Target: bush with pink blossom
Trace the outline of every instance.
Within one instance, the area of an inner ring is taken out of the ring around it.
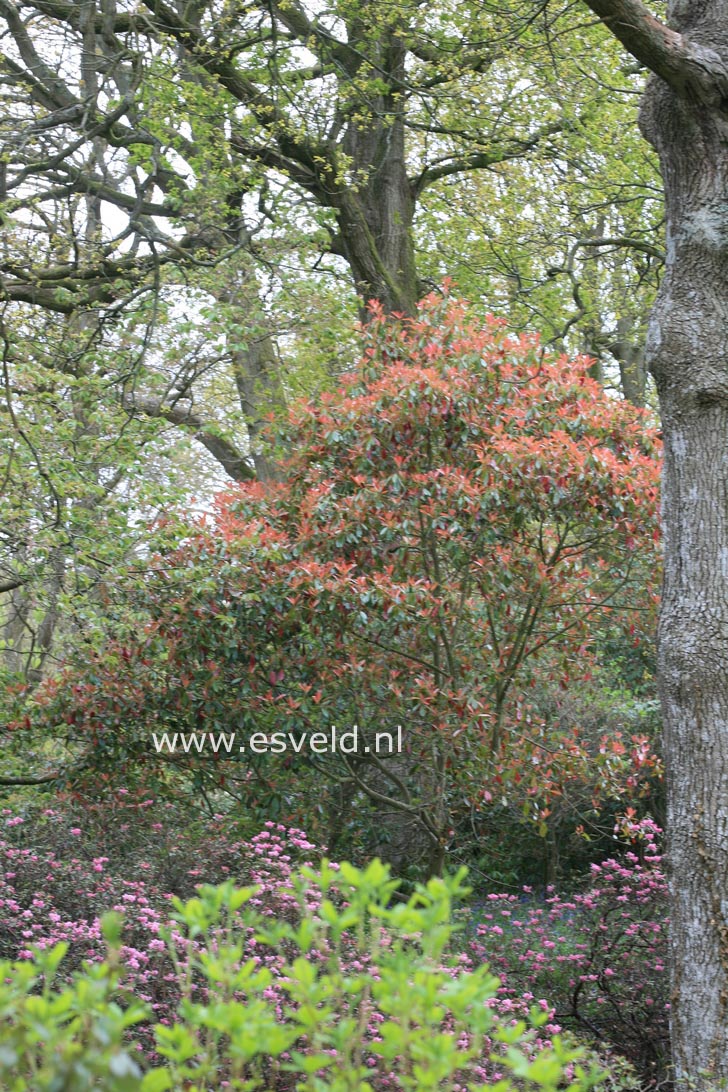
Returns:
[[[658,847],[659,829],[649,818],[638,823],[628,822],[619,828],[632,841],[632,848],[618,857],[593,865],[588,883],[568,899],[549,889],[545,902],[535,900],[530,889],[524,889],[523,897],[491,893],[477,912],[477,935],[470,945],[470,953],[475,962],[486,962],[501,979],[505,995],[546,995],[554,1008],[555,1020],[599,1047],[610,1046],[632,1062],[645,1085],[654,1086],[667,1081],[669,1069],[669,1006],[666,968],[667,922],[667,888]]]
[[[394,940],[402,941],[402,898],[386,875],[379,874],[378,926],[373,928],[371,906],[366,907],[366,926],[347,921],[354,877],[361,875],[346,864],[311,867],[320,854],[302,832],[269,822],[261,833],[246,839],[220,817],[209,823],[210,843],[174,829],[174,815],[121,798],[115,835],[100,843],[97,831],[72,811],[49,809],[29,822],[6,811],[0,846],[0,958],[30,960],[65,945],[57,980],[66,990],[83,962],[99,968],[107,955],[100,922],[108,910],[124,916],[113,968],[119,985],[142,1006],[125,1038],[125,1051],[143,1067],[169,1065],[163,1029],[179,1039],[195,1006],[208,1007],[222,986],[208,974],[213,953],[234,941],[237,964],[250,965],[266,984],[258,998],[236,989],[236,1002],[264,1001],[277,1028],[291,1025],[291,969],[300,957],[308,962],[311,989],[336,966],[339,980],[349,983],[336,1004],[336,1020],[358,1029],[361,1050],[379,1041],[388,1003],[376,983]],[[428,967],[429,982],[438,984],[441,1034],[458,1034],[465,1045],[473,1029],[454,1022],[450,994],[486,965],[503,980],[483,1002],[498,1032],[483,1039],[468,1078],[490,1082],[505,1070],[498,1034],[536,1009],[542,1014],[527,1046],[532,1060],[547,1056],[562,1024],[601,1051],[610,1044],[636,1063],[642,1074],[654,1082],[664,1075],[666,1030],[664,970],[664,885],[654,838],[656,829],[641,825],[642,851],[594,867],[591,884],[568,901],[551,893],[544,904],[501,895],[488,896],[469,950],[454,957],[444,949]],[[251,885],[241,911],[193,921],[201,891],[233,890],[233,882]],[[366,1054],[367,1082],[377,1092],[406,1087],[380,1051]],[[296,1087],[286,1059],[266,1058],[266,1089],[277,1092]],[[127,873],[125,825],[136,839],[137,878],[122,878]],[[301,1039],[295,1047],[296,1057],[315,1057],[337,1048],[332,1041],[324,1049]],[[423,950],[413,927],[411,952]],[[397,990],[408,997],[409,986],[400,975]],[[442,918],[449,942],[452,927]],[[171,877],[174,891],[163,890]]]
[[[470,968],[450,958],[452,900],[463,896],[462,877],[431,881],[405,901],[394,900],[397,884],[378,860],[362,871],[345,864],[291,870],[282,858],[283,830],[264,831],[254,848],[265,874],[280,869],[272,902],[264,884],[237,889],[231,881],[218,886],[202,885],[192,900],[173,899],[166,921],[151,929],[169,972],[168,1014],[151,1025],[153,1007],[138,988],[141,976],[149,972],[129,946],[121,914],[94,921],[91,941],[106,948],[104,961],[88,962],[65,982],[62,961],[77,937],[51,944],[54,938],[38,936],[30,959],[0,965],[0,1085],[18,1092],[62,1090],[112,1092],[221,1089],[313,1092],[462,1091],[489,1088],[587,1091],[597,1078],[579,1065],[580,1053],[562,1040],[538,1005],[530,1015],[531,1028],[497,997],[498,982],[486,967]],[[152,1050],[133,1052],[144,1025],[153,1035]],[[138,908],[138,893],[127,906]]]

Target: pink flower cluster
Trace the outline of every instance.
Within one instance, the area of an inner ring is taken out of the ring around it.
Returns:
[[[499,1020],[511,1023],[524,1018],[535,1004],[550,1015],[533,1039],[533,1053],[547,1045],[561,1023],[624,1046],[618,1036],[661,1033],[666,1011],[662,981],[664,932],[663,904],[664,886],[655,849],[642,864],[635,854],[595,867],[590,888],[566,901],[551,893],[544,906],[503,895],[489,895],[469,952],[458,955],[448,973],[454,976],[486,961],[504,983],[490,1004]],[[44,822],[61,846],[66,833],[71,854],[78,845],[79,855],[61,855],[58,849],[39,850],[29,843],[32,824],[5,814],[13,839],[0,837],[0,958],[29,958],[31,945],[43,948],[64,940],[70,947],[61,972],[68,975],[84,960],[99,962],[105,955],[99,917],[110,908],[124,914],[121,955],[125,986],[151,1009],[153,1021],[134,1030],[136,1050],[154,1060],[152,1023],[174,1024],[181,994],[180,979],[203,946],[210,950],[227,940],[215,930],[191,941],[172,929],[178,965],[176,969],[161,934],[171,922],[170,895],[153,882],[160,864],[147,861],[144,879],[124,879],[94,845],[84,846],[80,827],[69,827],[63,814],[47,811]],[[248,840],[224,839],[205,855],[199,853],[182,880],[180,894],[189,895],[196,882],[218,882],[227,878],[259,888],[250,903],[265,919],[298,923],[303,909],[292,879],[297,868],[316,856],[316,848],[301,831],[269,822],[261,833]],[[238,925],[246,956],[272,973],[266,996],[283,1022],[290,1003],[285,987],[287,960],[298,954],[283,944],[267,945],[240,918]],[[348,973],[377,971],[372,958],[344,934],[341,954]],[[381,1092],[398,1089],[397,1079],[373,1053],[370,1058],[372,1087]],[[469,1079],[485,1081],[500,1077],[498,1065],[488,1058],[495,1045],[488,1043],[481,1064],[471,1068]],[[376,1043],[384,1016],[373,1008],[367,1015],[367,1041]],[[315,915],[322,895],[313,885],[303,892],[306,913]],[[324,967],[331,953],[325,939],[306,956]],[[208,999],[204,980],[192,978],[193,997],[203,1003]],[[390,943],[383,933],[379,945]]]
[[[594,1044],[610,1044],[634,1064],[646,1084],[660,1084],[668,1064],[669,1006],[666,967],[667,923],[667,888],[656,839],[661,832],[650,819],[618,829],[633,840],[633,847],[621,856],[591,866],[590,882],[568,899],[549,889],[545,901],[537,901],[526,887],[522,896],[490,894],[476,913],[479,923],[469,949],[475,960],[487,962],[501,979],[504,995],[547,997],[558,1021],[565,1027],[589,1038]]]

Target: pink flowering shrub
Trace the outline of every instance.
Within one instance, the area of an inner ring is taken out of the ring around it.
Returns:
[[[140,878],[124,879],[109,868],[109,855],[117,851],[110,845],[106,854],[65,816],[49,808],[39,826],[47,846],[38,848],[38,825],[8,814],[3,815],[5,838],[0,838],[0,958],[25,960],[63,944],[65,954],[59,970],[59,982],[68,983],[84,961],[99,966],[106,957],[101,918],[110,910],[124,916],[117,953],[119,985],[144,1007],[145,1017],[135,1022],[129,1051],[146,1064],[159,1064],[165,1028],[178,1035],[181,1003],[209,1006],[220,990],[207,973],[205,959],[229,945],[231,929],[240,948],[238,962],[248,963],[266,979],[261,996],[277,1026],[290,1024],[290,967],[303,952],[317,973],[331,969],[333,959],[351,983],[364,974],[373,980],[368,996],[344,1017],[343,1005],[338,1005],[338,1020],[355,1022],[365,1044],[381,1044],[381,1025],[386,1021],[386,997],[375,998],[381,961],[390,958],[394,940],[386,926],[368,930],[338,927],[337,913],[347,913],[347,881],[340,881],[338,865],[326,865],[325,881],[310,869],[316,850],[303,833],[268,821],[265,830],[248,840],[236,840],[220,830],[220,843],[211,848],[212,863],[199,854],[187,857],[188,873],[177,877],[182,895],[201,887],[200,880],[226,878],[251,886],[242,914],[232,913],[224,926],[204,916],[194,923],[196,897],[184,904],[155,884],[160,869],[152,862],[140,861]],[[529,1017],[533,996],[490,995],[483,1001],[491,1019],[505,1029]],[[392,1073],[392,1061],[373,1049],[363,1060],[372,1089],[383,1091],[404,1087]],[[559,1029],[544,998],[538,1002],[541,1020],[526,1048],[533,1057],[548,1050]],[[464,953],[451,961],[442,951],[439,965],[430,969],[432,983],[438,973],[453,988],[477,971]],[[505,1050],[496,1037],[483,1039],[471,1071],[480,1081],[500,1077],[504,1068],[488,1059],[493,1049]],[[444,1034],[455,1035],[462,1048],[470,1050],[468,1034],[444,1005],[439,1016]],[[266,1076],[270,1090],[294,1088],[295,1081],[282,1069]],[[297,1051],[314,1051],[305,1033],[296,1042]],[[310,929],[309,940],[301,941],[300,928]],[[250,1001],[244,989],[235,995],[239,1001]]]
[[[378,860],[362,871],[345,864],[290,870],[284,860],[285,831],[274,827],[250,843],[269,876],[280,868],[286,881],[273,880],[272,902],[264,886],[201,885],[198,894],[185,902],[176,898],[157,938],[168,958],[176,1003],[169,1016],[151,1024],[152,1011],[138,987],[140,974],[119,913],[95,922],[93,939],[103,938],[98,958],[65,981],[62,964],[72,942],[37,945],[30,960],[0,965],[0,1087],[11,1075],[13,1092],[74,1088],[74,1092],[164,1092],[169,1089],[257,1089],[269,1092],[363,1092],[479,1089],[503,1078],[502,1092],[516,1092],[511,1075],[522,1089],[587,1091],[595,1080],[579,1067],[579,1053],[560,1040],[543,1011],[531,1013],[532,1031],[501,1009],[496,980],[485,967],[469,969],[447,957],[452,933],[451,900],[464,894],[460,878],[433,880],[404,902],[391,900],[397,886]],[[153,1050],[133,1055],[144,1027],[153,1035]]]
[[[291,1029],[304,1002],[300,987],[297,1008],[292,993],[292,967],[304,957],[312,991],[322,976],[334,973],[340,997],[324,1030],[299,1029],[288,1051],[258,1062],[268,1092],[286,1092],[297,1083],[289,1068],[295,1058],[343,1057],[340,1030],[355,1027],[370,1088],[378,1092],[403,1088],[396,1054],[388,1055],[381,1045],[389,1001],[379,985],[382,967],[406,931],[406,922],[382,898],[377,925],[346,919],[356,870],[331,864],[315,872],[316,849],[302,832],[271,823],[253,838],[241,838],[220,819],[209,824],[217,836],[208,843],[177,833],[141,801],[120,806],[112,839],[102,843],[77,817],[48,809],[39,823],[6,813],[0,839],[0,958],[26,960],[65,945],[57,981],[69,986],[83,961],[99,968],[107,954],[100,921],[109,910],[124,916],[115,956],[119,990],[129,992],[143,1008],[126,1035],[127,1054],[144,1066],[170,1065],[193,1012],[207,1011],[219,996],[227,965],[220,953],[235,951],[232,963],[250,970],[230,993],[229,1004],[263,1004],[272,1027]],[[544,907],[526,906],[510,896],[491,896],[471,950],[453,957],[443,948],[429,963],[426,978],[440,990],[430,1001],[438,1013],[437,1030],[468,1052],[467,1079],[488,1082],[505,1073],[508,1049],[501,1036],[537,1009],[540,1022],[520,1051],[532,1062],[548,1056],[562,1023],[597,1043],[601,1037],[644,1066],[636,1030],[620,1034],[616,1022],[653,1020],[655,1050],[662,1039],[665,1008],[659,985],[646,989],[647,980],[660,982],[659,946],[663,938],[659,858],[649,840],[641,862],[635,855],[599,866],[589,890],[566,902],[552,895]],[[485,962],[505,980],[482,998],[495,1030],[474,1040],[471,1027],[452,1009],[452,997],[473,974],[486,973]],[[203,907],[218,883],[251,885],[240,908],[218,916]],[[134,879],[122,879],[126,846],[133,832],[139,856]],[[412,966],[404,960],[398,990],[407,997]],[[380,876],[378,885],[390,897],[394,884]],[[160,882],[172,877],[176,891],[165,891]],[[411,947],[422,943],[412,926]],[[466,1086],[454,1077],[453,1091]]]
[[[204,854],[199,847],[187,846],[183,870],[179,861],[175,867],[176,892],[163,891],[154,880],[165,870],[163,861],[138,861],[139,879],[123,879],[81,827],[69,826],[66,814],[48,808],[39,829],[37,822],[28,823],[29,834],[23,839],[24,819],[3,812],[4,831],[14,839],[0,837],[0,959],[29,959],[32,948],[44,950],[62,942],[68,946],[61,973],[67,976],[85,961],[101,962],[105,949],[100,926],[101,917],[110,910],[124,915],[124,926],[119,956],[122,967],[122,981],[149,1009],[153,1019],[172,1024],[180,997],[178,976],[161,933],[169,921],[172,897],[193,895],[200,883],[232,878],[259,887],[250,904],[264,917],[282,921],[296,921],[302,909],[290,883],[295,865],[310,864],[316,850],[302,832],[267,823],[267,829],[248,841],[234,838],[221,822],[217,823],[218,842],[212,839]],[[138,1029],[138,1050],[152,1050],[150,1023]],[[160,822],[158,833],[163,844],[170,834],[167,827]],[[252,954],[259,945],[251,930],[247,947]],[[312,894],[309,906],[314,911],[317,902]],[[125,816],[129,827],[133,828],[133,816]],[[266,948],[265,959],[273,959]]]
[[[529,889],[524,889],[525,900],[513,895],[491,894],[478,915],[477,935],[469,947],[473,960],[486,962],[501,979],[505,996],[546,996],[554,1009],[554,1019],[596,1045],[608,1044],[632,1062],[646,1084],[658,1085],[665,1079],[668,1062],[668,986],[665,963],[667,935],[666,888],[657,841],[660,831],[650,819],[637,824],[627,824],[626,832],[635,844],[621,859],[610,859],[592,867],[589,884],[570,898],[562,898],[550,889],[544,904],[534,900]]]
[[[268,823],[265,830],[251,839],[240,838],[232,825],[220,816],[206,822],[204,838],[197,838],[187,829],[175,829],[180,817],[172,805],[158,807],[152,799],[122,803],[102,827],[96,828],[85,811],[80,819],[66,810],[47,809],[27,820],[6,810],[0,813],[0,958],[24,957],[31,943],[66,941],[71,945],[66,963],[91,957],[100,938],[93,922],[110,908],[125,913],[127,937],[143,947],[166,914],[171,896],[190,898],[201,883],[214,884],[229,879],[260,884],[268,914],[285,916],[298,911],[286,883],[294,867],[315,860],[319,852],[302,832]],[[145,809],[154,810],[143,822]]]
[[[240,867],[240,846],[260,829],[222,815],[201,816],[170,800],[158,801],[144,793],[135,793],[122,788],[104,794],[99,802],[64,800],[57,806],[29,810],[20,817],[9,810],[0,811],[0,841],[16,849],[30,849],[17,882],[42,887],[49,875],[59,901],[70,918],[85,913],[83,901],[76,902],[79,891],[76,884],[79,872],[103,873],[108,876],[132,876],[157,890],[190,898],[199,883],[218,883],[235,876]]]

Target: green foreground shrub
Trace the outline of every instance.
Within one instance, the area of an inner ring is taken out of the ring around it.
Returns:
[[[120,956],[121,918],[112,912],[100,923],[108,947],[105,963],[85,966],[64,984],[57,973],[67,947],[35,948],[33,960],[0,963],[0,1087],[9,1092],[163,1092],[170,1089],[200,1092],[223,1089],[359,1092],[382,1088],[414,1090],[542,1089],[581,1092],[594,1086],[598,1074],[579,1063],[583,1053],[556,1036],[548,1041],[538,1034],[548,1018],[544,1010],[533,1011],[530,1022],[510,1020],[498,1011],[497,982],[486,967],[465,971],[448,961],[452,900],[463,895],[462,877],[431,881],[404,902],[392,900],[396,887],[385,866],[375,861],[362,872],[348,865],[303,869],[292,879],[301,910],[293,921],[267,917],[254,906],[256,888],[236,889],[232,883],[202,887],[197,897],[176,904],[164,940],[181,990],[176,1023],[154,1025],[154,1049],[142,1052],[134,1033],[151,1022],[151,1012],[124,989]],[[250,951],[262,947],[280,956],[280,975]]]

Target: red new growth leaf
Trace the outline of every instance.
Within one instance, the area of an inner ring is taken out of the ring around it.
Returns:
[[[158,560],[159,575],[144,589],[151,626],[122,660],[112,647],[90,667],[79,688],[47,691],[47,719],[60,707],[76,714],[76,739],[103,721],[107,742],[96,761],[113,770],[120,761],[153,764],[158,757],[138,741],[162,730],[188,731],[202,702],[207,730],[279,733],[283,717],[295,734],[359,724],[359,761],[376,733],[401,724],[406,748],[423,767],[421,821],[445,832],[463,808],[514,792],[541,810],[574,777],[612,793],[653,760],[641,739],[602,749],[536,714],[534,680],[558,679],[572,688],[588,677],[594,628],[611,612],[609,625],[642,626],[655,598],[659,442],[647,414],[606,394],[588,375],[588,360],[545,354],[534,337],[511,337],[496,318],[475,325],[461,302],[429,297],[414,318],[395,322],[373,303],[360,365],[335,394],[293,407],[285,436],[291,456],[282,483],[240,485],[218,496],[215,519],[183,527],[178,550]],[[259,794],[261,778],[250,776],[256,762],[270,784],[291,774],[273,755],[228,759],[238,783]],[[283,756],[300,769],[309,754]],[[386,791],[401,796],[406,789],[394,779]],[[199,776],[205,775],[203,761],[188,755]],[[142,668],[142,651],[153,666]]]

